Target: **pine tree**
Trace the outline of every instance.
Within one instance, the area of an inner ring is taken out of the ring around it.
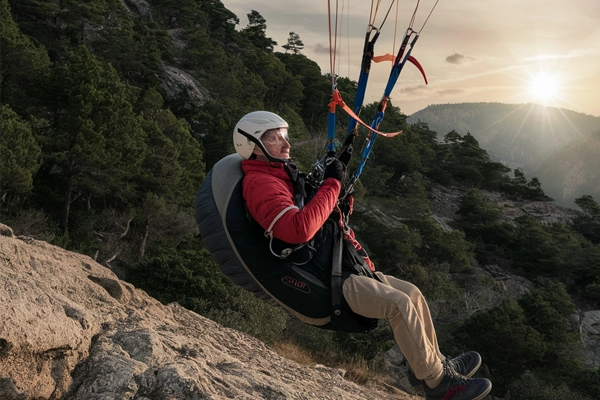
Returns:
[[[300,38],[299,35],[292,31],[293,32],[289,32],[289,37],[287,41],[287,44],[282,46],[286,51],[286,54],[289,50],[290,51],[295,55],[300,54],[302,49],[304,48],[304,44]]]
[[[54,95],[50,107],[53,116],[50,128],[38,138],[43,147],[48,168],[59,175],[63,185],[63,203],[59,225],[66,230],[68,224],[70,209],[74,196],[84,195],[89,197],[109,195],[126,200],[131,194],[131,178],[137,174],[146,149],[143,131],[131,105],[132,93],[131,88],[121,82],[115,70],[97,60],[85,47],[81,46],[69,52],[66,62],[53,70],[52,86],[50,92]]]
[[[0,89],[3,104],[10,104],[12,109],[21,115],[25,114],[21,111],[31,108],[39,91],[39,82],[50,64],[50,60],[44,48],[33,44],[29,37],[23,34],[12,18],[10,9],[7,0],[0,0],[0,7]]]
[[[277,43],[270,38],[266,36],[266,29],[267,27],[265,18],[256,10],[252,10],[247,16],[249,22],[246,28],[240,32],[255,46],[268,52],[272,52]]]
[[[578,205],[588,216],[593,217],[600,217],[600,207],[591,195],[583,195],[575,200],[576,205]]]
[[[40,147],[34,139],[30,126],[23,120],[7,105],[2,105],[0,113],[0,153],[0,196],[8,192],[19,193],[25,193],[30,191],[33,186],[33,176],[39,168],[41,151]]]

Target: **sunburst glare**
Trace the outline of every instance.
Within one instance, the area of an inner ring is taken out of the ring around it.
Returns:
[[[535,101],[543,103],[547,103],[551,102],[556,99],[559,95],[560,87],[559,83],[555,76],[547,74],[542,74],[532,77],[529,83],[529,90]]]

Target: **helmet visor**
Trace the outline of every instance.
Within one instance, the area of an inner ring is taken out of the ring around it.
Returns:
[[[270,145],[282,144],[285,142],[289,143],[289,136],[287,128],[279,128],[275,129],[271,129],[265,132],[260,139],[265,145],[269,144]]]

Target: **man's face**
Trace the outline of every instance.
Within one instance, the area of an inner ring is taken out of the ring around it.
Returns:
[[[270,155],[277,158],[286,159],[290,159],[290,150],[291,146],[289,142],[289,138],[288,133],[286,128],[280,128],[276,129],[269,130],[263,134],[260,140]],[[258,154],[263,152],[255,146],[255,150],[258,150]]]

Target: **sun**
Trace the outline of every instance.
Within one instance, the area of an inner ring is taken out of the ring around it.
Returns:
[[[531,78],[529,85],[529,90],[536,100],[544,102],[550,101],[554,99],[558,96],[559,92],[559,84],[556,78],[550,75],[546,74],[542,74]]]

